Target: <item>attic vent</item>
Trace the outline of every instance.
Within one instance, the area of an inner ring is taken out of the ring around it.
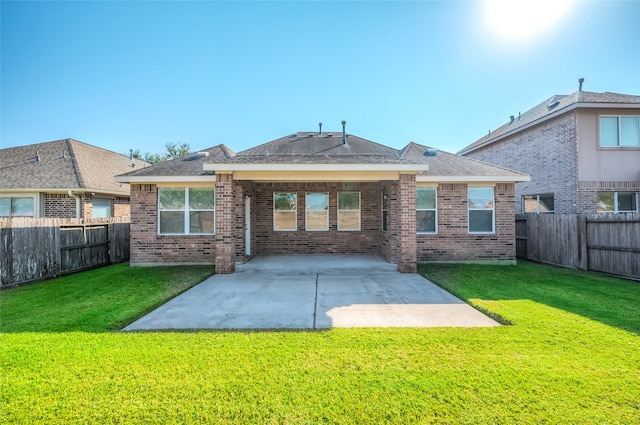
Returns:
[[[299,134],[295,133],[288,136],[290,138],[295,138],[299,136],[297,135]]]
[[[556,101],[548,105],[548,110],[551,110],[558,106],[560,102],[558,101]]]
[[[431,157],[436,156],[437,150],[438,149],[429,148],[424,152],[424,156]]]
[[[209,156],[209,152],[208,152],[200,151],[202,152],[197,152],[196,155],[198,157],[207,157]]]
[[[329,138],[333,137],[333,134],[328,134],[324,137]]]

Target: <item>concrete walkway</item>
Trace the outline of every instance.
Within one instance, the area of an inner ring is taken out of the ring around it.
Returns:
[[[237,267],[236,273],[228,275],[215,275],[199,284],[128,326],[123,330],[196,329],[321,329],[337,327],[462,327],[499,326],[496,322],[417,274],[403,274],[396,271],[396,265],[388,263],[379,257],[363,255],[315,255],[311,256],[258,256]]]

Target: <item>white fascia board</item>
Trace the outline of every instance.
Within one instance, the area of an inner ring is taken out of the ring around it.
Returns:
[[[416,178],[416,182],[428,182],[451,183],[464,183],[487,182],[499,182],[509,183],[526,182],[531,181],[531,177],[528,175],[524,176],[446,176],[418,175]]]
[[[279,164],[275,163],[267,164],[227,164],[205,163],[203,166],[204,171],[330,171],[334,172],[349,171],[387,171],[410,172],[419,172],[428,170],[428,164]]]
[[[134,183],[151,184],[160,183],[183,182],[216,182],[216,175],[209,175],[203,176],[199,176],[116,176],[115,181],[119,183]]]
[[[35,189],[31,188],[28,189],[0,189],[0,193],[29,193],[58,194],[66,194],[70,191],[76,194],[88,193],[105,194],[117,196],[129,196],[129,190],[117,191],[107,190],[103,189],[83,188],[37,188]]]

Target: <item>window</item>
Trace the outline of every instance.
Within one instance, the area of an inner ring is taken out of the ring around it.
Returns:
[[[540,195],[526,195],[522,197],[523,206],[522,206],[524,211],[528,213],[554,213],[554,194],[542,194]]]
[[[296,193],[286,192],[276,192],[274,195],[274,231],[293,231],[297,230],[297,197]]]
[[[0,217],[35,217],[35,198],[32,196],[18,196],[14,197],[4,197],[0,198]]]
[[[385,231],[387,230],[387,212],[388,194],[386,190],[382,190],[384,191],[381,191],[382,205],[382,230]]]
[[[416,201],[416,229],[417,233],[437,233],[437,188],[417,188]]]
[[[360,210],[360,192],[338,192],[338,230],[347,231],[359,231],[361,228],[360,219],[361,215]]]
[[[621,116],[600,116],[600,147],[640,147],[640,116],[628,115]]]
[[[468,187],[468,225],[469,233],[494,233],[494,192],[493,187]]]
[[[601,213],[612,212],[616,213],[631,212],[638,212],[637,193],[633,192],[597,192],[596,196],[597,206],[597,212]]]
[[[108,199],[98,198],[92,198],[92,218],[107,218],[113,216],[112,211],[112,200]]]
[[[306,230],[311,231],[321,231],[328,230],[328,193],[306,193],[305,199],[306,207]]]
[[[215,194],[213,188],[159,188],[159,234],[213,234],[215,230]]]

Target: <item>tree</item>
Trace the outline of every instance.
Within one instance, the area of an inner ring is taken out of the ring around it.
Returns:
[[[152,154],[148,152],[142,154],[139,150],[135,150],[130,153],[134,158],[139,159],[147,162],[151,164],[162,162],[176,158],[182,157],[190,153],[190,146],[185,143],[174,143],[170,142],[165,144],[166,152],[162,153],[156,153]]]

